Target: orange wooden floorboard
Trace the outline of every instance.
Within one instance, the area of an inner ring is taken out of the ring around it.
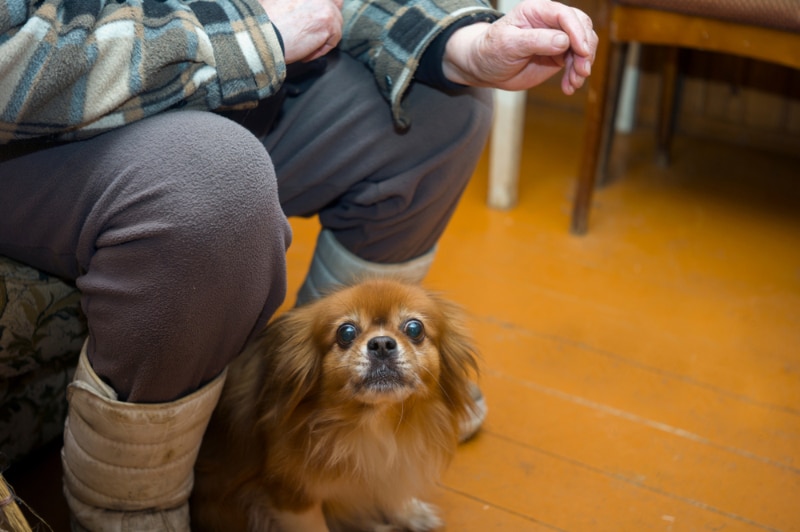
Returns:
[[[444,292],[467,308],[484,359],[482,385],[491,409],[483,434],[460,449],[435,498],[452,530],[800,530],[800,159],[762,153],[725,144],[677,137],[672,166],[665,170],[652,165],[653,136],[645,130],[620,140],[612,160],[615,179],[597,194],[588,235],[578,238],[567,233],[581,131],[581,116],[529,105],[519,205],[506,212],[485,208],[487,162],[484,158],[440,246],[438,258],[425,284]],[[297,238],[290,253],[291,291],[295,291],[311,253],[316,221],[293,220]]]
[[[464,305],[483,357],[482,387],[491,409],[483,433],[461,448],[431,500],[441,507],[448,531],[800,530],[800,159],[766,154],[719,143],[677,137],[672,167],[663,171],[652,164],[652,133],[645,131],[620,139],[612,161],[616,179],[597,194],[587,236],[571,237],[567,229],[581,136],[581,115],[529,105],[519,207],[503,213],[486,208],[487,162],[484,158],[439,247],[438,257],[425,283]],[[48,459],[18,484],[22,495],[60,531],[64,518],[63,500],[59,498],[57,448]],[[295,236],[289,255],[289,297],[283,308],[292,304],[311,256],[318,225],[315,220],[292,219]],[[47,478],[49,491],[37,487]]]

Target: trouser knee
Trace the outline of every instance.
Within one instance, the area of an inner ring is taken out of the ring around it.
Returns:
[[[292,235],[278,200],[274,171],[264,148],[246,130],[227,120],[208,113],[179,112],[136,123],[124,135],[130,156],[106,188],[95,214],[88,217],[84,231],[95,239],[93,249],[79,248],[79,257],[88,267],[77,280],[90,328],[89,358],[97,374],[109,381],[122,398],[132,401],[166,401],[186,394],[217,375],[242,348],[255,327],[265,322],[281,303],[286,292],[285,253]]]

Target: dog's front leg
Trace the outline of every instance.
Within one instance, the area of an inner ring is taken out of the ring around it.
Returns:
[[[277,532],[329,532],[323,512],[321,503],[317,503],[312,506],[303,512],[297,513],[286,511],[276,511],[273,515],[274,530]]]

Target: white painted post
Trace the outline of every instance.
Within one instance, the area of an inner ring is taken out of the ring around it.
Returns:
[[[502,209],[509,209],[515,205],[518,197],[518,183],[524,126],[526,91],[513,91],[495,90],[494,95],[495,107],[490,146],[488,203],[491,208]]]
[[[524,125],[526,91],[517,91],[513,92],[496,89],[494,93],[495,111],[490,147],[488,204],[491,208],[508,209],[515,205],[518,197],[518,183]],[[498,0],[497,9],[506,14],[521,0]]]

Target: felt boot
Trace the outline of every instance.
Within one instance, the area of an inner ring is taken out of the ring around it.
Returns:
[[[116,392],[95,374],[89,363],[84,346],[74,378],[67,391],[69,406],[65,427],[62,460],[64,475],[64,491],[71,513],[73,530],[104,531],[186,531],[190,530],[188,501],[193,485],[193,468],[206,427],[223,388],[225,372],[194,393],[169,403],[137,404],[118,401]]]
[[[369,262],[355,255],[338,242],[331,231],[324,229],[319,234],[308,274],[298,293],[297,300],[298,306],[314,300],[332,289],[344,285],[349,285],[363,278],[390,277],[417,284],[421,282],[429,270],[435,254],[435,248],[420,257],[404,262],[391,264]]]

